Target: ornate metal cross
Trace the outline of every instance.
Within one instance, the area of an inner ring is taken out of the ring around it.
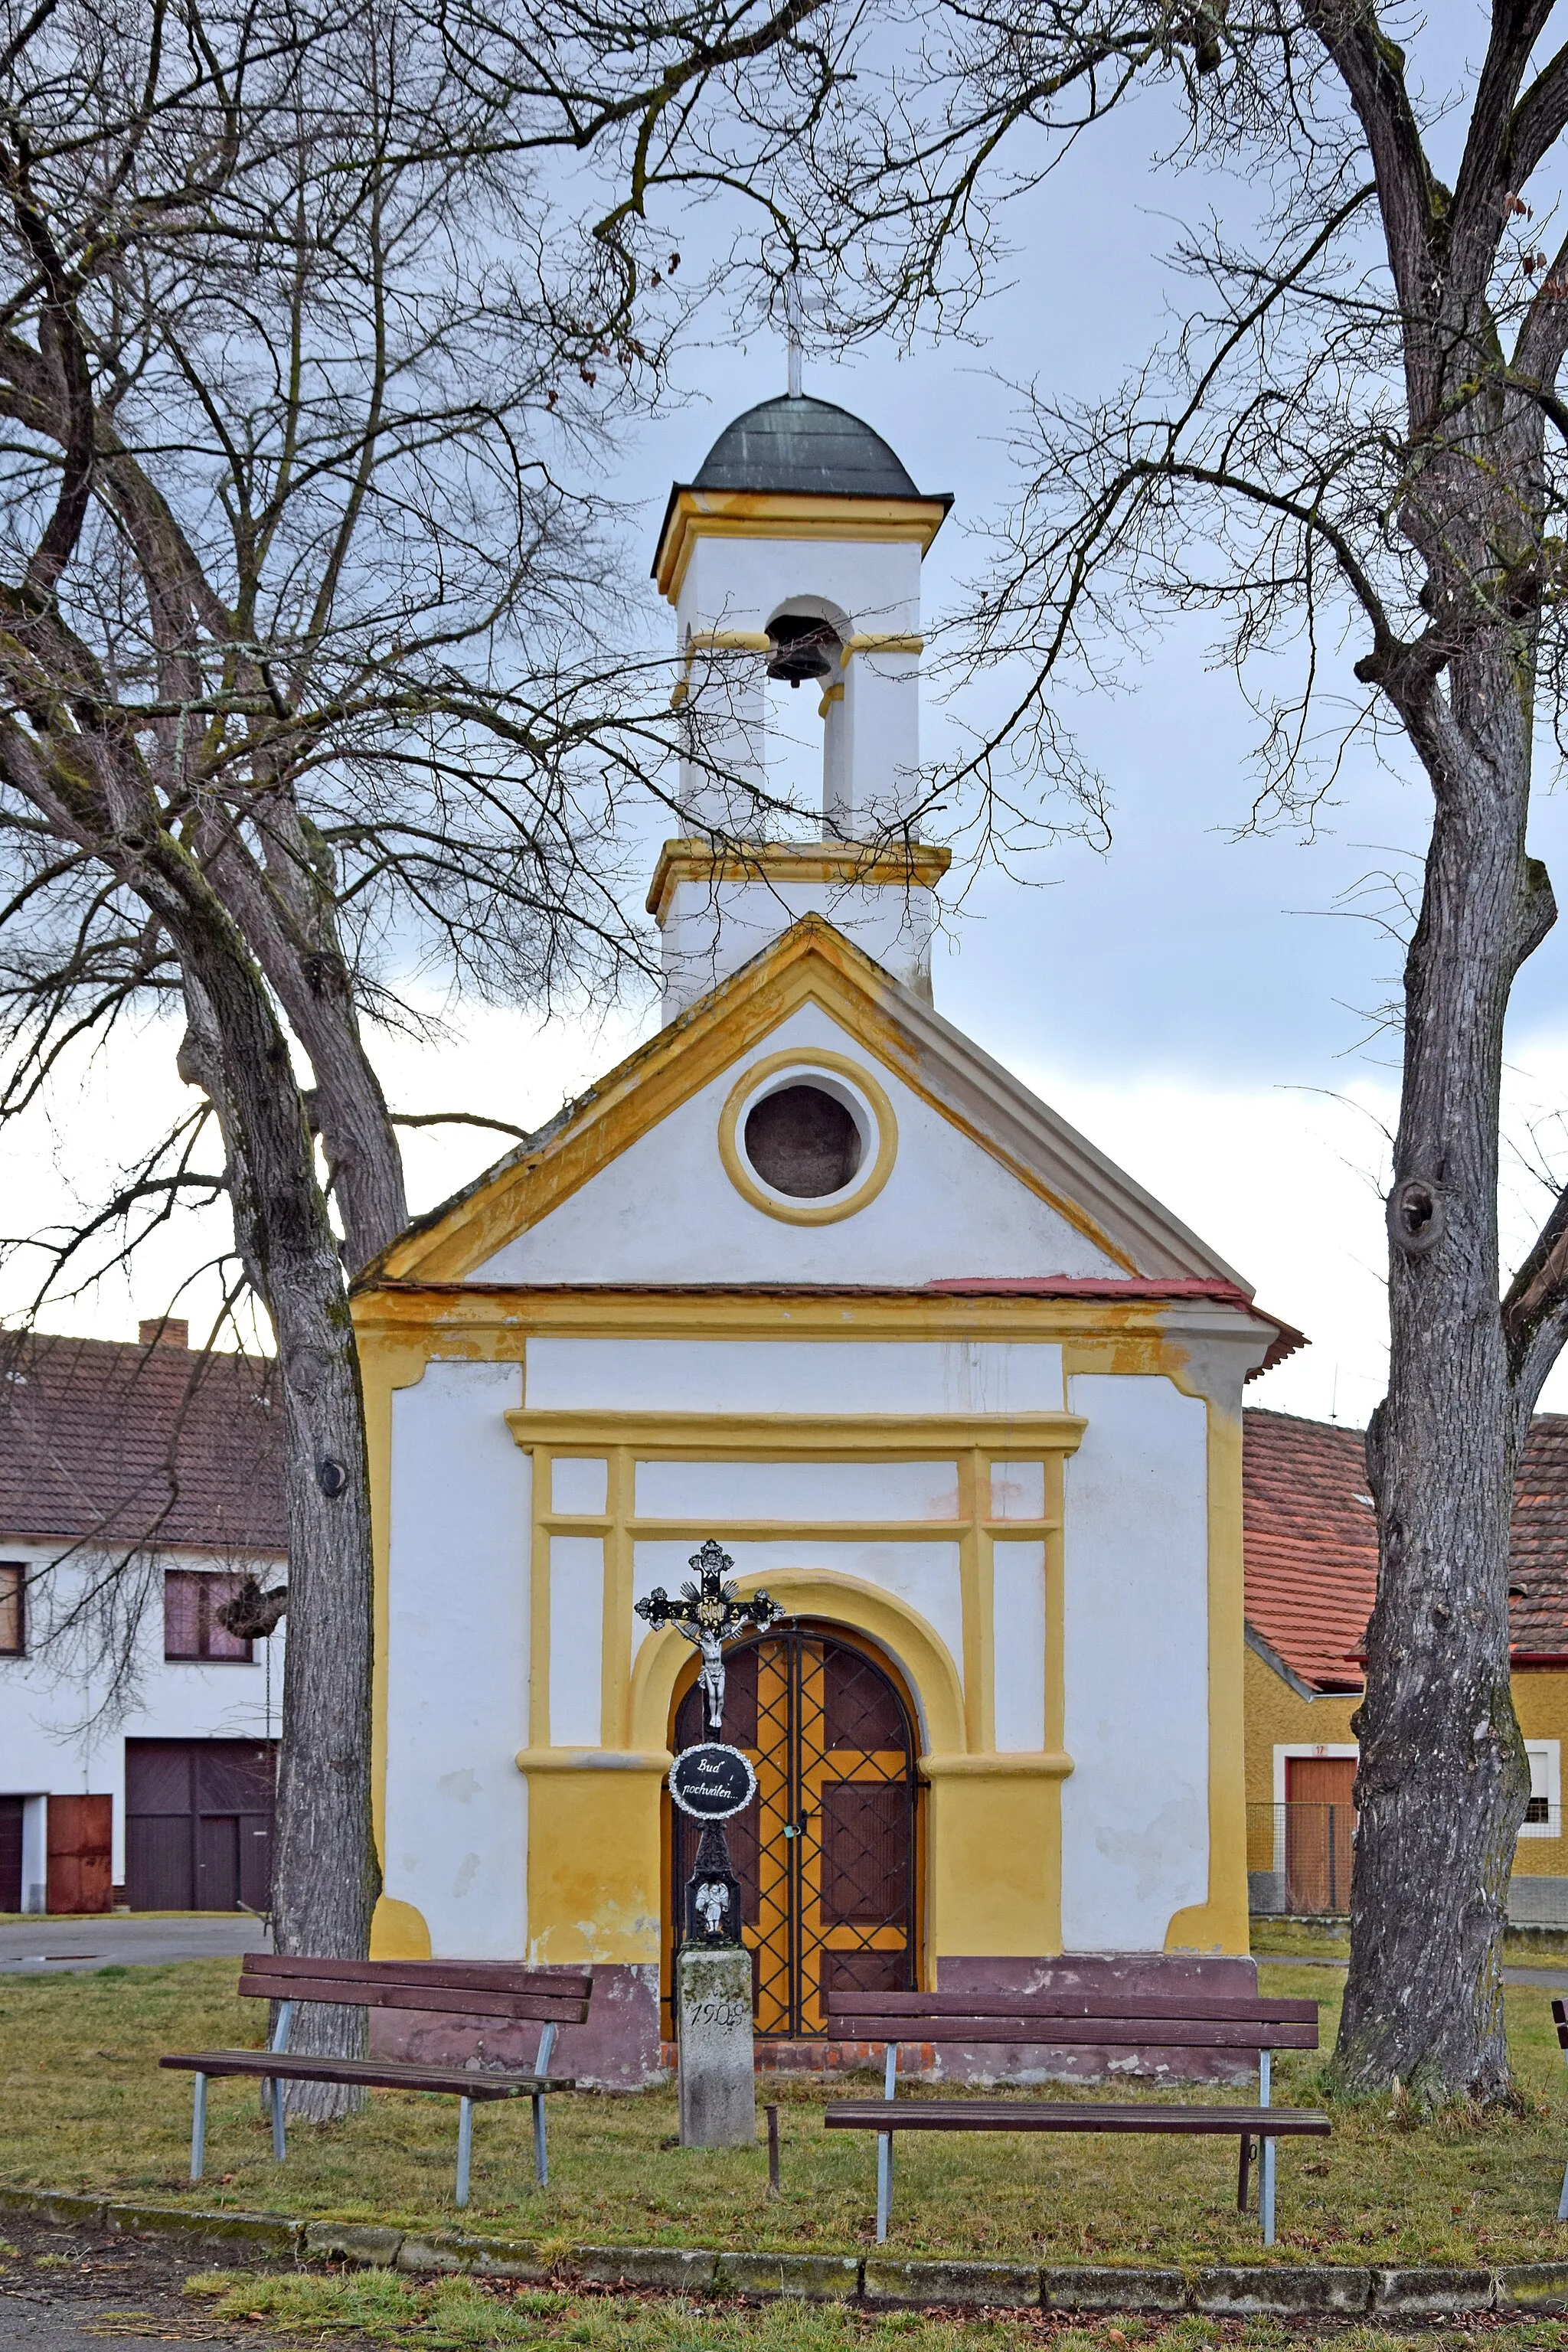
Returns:
[[[699,1683],[706,1699],[710,1732],[717,1737],[721,1727],[726,1680],[721,1644],[734,1638],[747,1624],[763,1632],[785,1612],[763,1591],[748,1601],[740,1600],[735,1584],[725,1580],[735,1563],[711,1538],[689,1560],[699,1580],[683,1583],[680,1599],[672,1601],[661,1587],[634,1604],[637,1612],[655,1630],[671,1624],[701,1652],[702,1664]]]

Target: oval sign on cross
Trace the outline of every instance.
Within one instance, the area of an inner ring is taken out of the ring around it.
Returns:
[[[734,1815],[751,1802],[758,1790],[755,1774],[749,1760],[739,1748],[711,1741],[689,1748],[676,1757],[669,1776],[670,1794],[675,1804],[689,1816],[701,1821],[718,1821]]]

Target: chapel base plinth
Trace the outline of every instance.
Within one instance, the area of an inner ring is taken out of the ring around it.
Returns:
[[[717,1948],[686,1948],[678,1954],[675,1968],[680,2144],[700,2147],[753,2147],[756,2140],[752,2017],[752,1962],[749,1950],[734,1946]]]

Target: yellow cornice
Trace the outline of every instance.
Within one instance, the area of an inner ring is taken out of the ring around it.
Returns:
[[[673,603],[678,599],[695,541],[702,536],[915,543],[924,554],[945,519],[951,500],[942,498],[873,499],[860,497],[709,490],[680,487],[671,496],[651,570],[660,593]]]
[[[950,867],[952,851],[945,846],[918,843],[868,845],[832,842],[731,844],[719,847],[700,838],[679,838],[664,842],[646,900],[647,911],[662,924],[670,892],[680,884],[757,881],[777,885],[826,884],[847,887],[872,885],[934,889]]]
[[[1076,1452],[1088,1423],[1068,1412],[800,1414],[693,1412],[521,1407],[503,1415],[518,1445],[572,1451],[621,1444],[662,1459],[733,1460],[855,1459],[861,1458],[924,1460],[974,1447],[1003,1455]]]

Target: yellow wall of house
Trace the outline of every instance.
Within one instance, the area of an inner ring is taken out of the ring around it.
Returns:
[[[1360,1694],[1301,1697],[1251,1648],[1246,1654],[1246,1777],[1248,1805],[1247,1863],[1251,1871],[1273,1868],[1273,1823],[1268,1809],[1275,1802],[1273,1759],[1277,1745],[1354,1745],[1351,1718],[1360,1703]],[[1526,1739],[1557,1739],[1568,1749],[1568,1669],[1520,1667],[1513,1674],[1512,1690],[1521,1733]],[[1568,1875],[1568,1841],[1561,1836],[1521,1838],[1516,1853],[1515,1875]]]

